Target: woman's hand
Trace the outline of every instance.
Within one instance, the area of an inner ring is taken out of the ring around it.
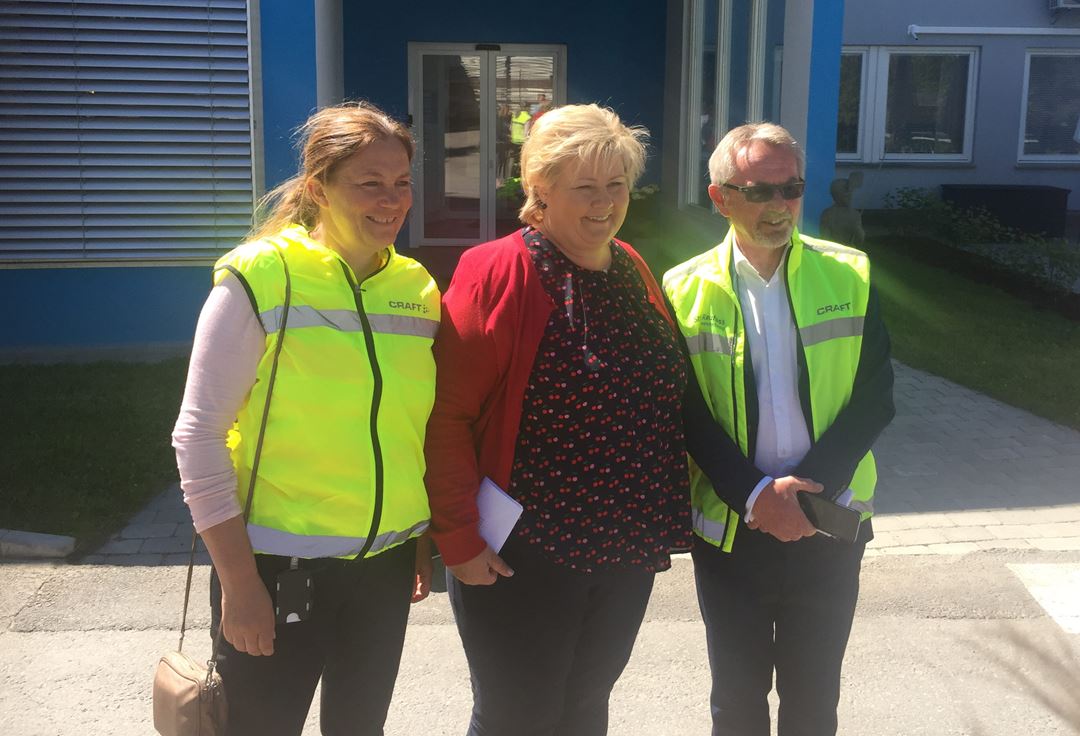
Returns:
[[[275,625],[273,605],[268,591],[260,578],[256,575],[253,580],[244,582],[232,590],[222,590],[222,615],[221,624],[224,638],[237,650],[253,656],[271,656],[274,651]]]
[[[259,574],[242,516],[235,516],[200,533],[212,558],[222,588],[221,623],[223,636],[236,650],[255,656],[270,656],[274,650],[275,624],[273,607],[268,589]]]
[[[461,582],[468,585],[491,585],[497,580],[498,576],[509,577],[513,575],[514,571],[489,547],[485,547],[484,551],[475,557],[468,561],[457,565],[447,566],[451,573]]]
[[[410,601],[415,604],[427,598],[430,592],[433,574],[432,547],[430,537],[426,533],[417,539],[415,565],[414,589]]]

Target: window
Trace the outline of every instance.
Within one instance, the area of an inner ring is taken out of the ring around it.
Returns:
[[[864,72],[867,54],[866,50],[854,51],[846,50],[841,57],[839,103],[836,151],[838,160],[860,160],[863,155],[861,120],[863,116],[864,84]]]
[[[0,6],[0,24],[5,34],[5,51],[0,60],[0,224],[0,262],[63,261],[76,262],[210,260],[240,242],[250,225],[253,195],[252,144],[248,58],[248,8],[245,0],[217,0],[212,3],[135,2],[73,3],[67,0],[39,0],[31,3],[5,3]]]
[[[906,155],[965,155],[965,124],[967,109],[967,90],[970,58],[964,54],[923,54],[889,53],[884,138],[884,153]]]
[[[1073,51],[1034,51],[1027,54],[1022,116],[1023,124],[1019,153],[1019,161],[1080,161],[1080,53]]]
[[[782,45],[783,13],[765,0],[691,0],[689,4],[687,88],[684,123],[687,143],[682,169],[683,193],[680,197],[681,203],[712,207],[707,192],[709,182],[708,161],[717,143],[729,129],[747,122],[775,116],[779,85],[778,62],[766,63],[777,58],[775,53]]]
[[[900,47],[871,47],[866,49],[845,49],[841,62],[840,97],[837,140],[837,160],[874,162],[883,161],[971,161],[977,54],[976,49],[956,48],[913,49]]]

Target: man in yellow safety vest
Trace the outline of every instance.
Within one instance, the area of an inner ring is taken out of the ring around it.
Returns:
[[[723,243],[665,274],[664,288],[685,339],[696,378],[714,417],[741,452],[733,457],[757,467],[757,475],[732,472],[732,476],[762,478],[753,489],[714,488],[696,467],[692,474],[693,521],[697,535],[693,555],[713,681],[711,699],[714,735],[767,736],[770,732],[768,696],[775,672],[779,695],[779,736],[828,736],[836,732],[841,667],[856,604],[861,558],[870,538],[876,471],[870,446],[894,415],[889,343],[870,278],[869,260],[861,251],[799,234],[796,228],[804,189],[804,153],[787,130],[772,124],[752,124],[731,130],[710,157],[710,198],[731,225]],[[793,486],[818,481],[822,497],[860,512],[862,520],[854,544],[819,535],[802,511]]]

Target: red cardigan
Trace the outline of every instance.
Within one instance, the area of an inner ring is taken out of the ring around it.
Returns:
[[[425,452],[427,467],[425,479],[432,513],[431,533],[447,565],[464,563],[482,552],[486,545],[479,534],[476,498],[481,479],[488,477],[504,490],[508,490],[526,386],[554,303],[543,289],[520,232],[472,248],[463,254],[443,299],[442,322],[434,347],[437,369],[436,399],[427,429]],[[674,326],[659,287],[643,260],[627,243],[615,242],[630,255],[646,286],[650,303]]]

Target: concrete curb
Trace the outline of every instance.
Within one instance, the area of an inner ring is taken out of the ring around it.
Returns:
[[[30,532],[0,529],[0,558],[65,558],[73,552],[76,541],[73,537]]]

